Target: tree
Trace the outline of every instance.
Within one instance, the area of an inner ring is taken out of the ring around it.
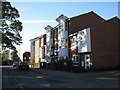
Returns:
[[[10,56],[11,54],[11,60],[14,61],[19,61],[20,59],[19,55],[18,57],[18,52],[15,48],[11,53]]]
[[[4,50],[2,53],[2,61],[6,61],[10,60],[9,56],[10,52],[9,50]]]
[[[20,45],[22,42],[22,37],[20,35],[20,31],[21,33],[23,26],[22,28],[22,23],[18,20],[16,19],[20,17],[18,10],[14,7],[11,6],[10,2],[0,2],[0,9],[2,9],[2,17],[0,21],[0,27],[1,25],[0,30],[1,28],[0,33],[2,36],[2,41],[0,43],[2,42],[2,48],[4,49],[8,48],[11,49],[15,49],[15,45],[14,47],[15,43],[16,45]]]

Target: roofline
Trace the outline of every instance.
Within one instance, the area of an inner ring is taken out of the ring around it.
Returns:
[[[120,20],[120,18],[116,16],[111,18],[107,20],[106,21],[106,22],[112,20],[112,19],[116,19]]]
[[[94,13],[95,14],[102,19],[105,20],[105,19],[93,11],[92,11],[90,12],[89,12],[76,16],[69,18],[71,19],[76,18],[80,16],[83,16],[90,13]]]
[[[90,28],[95,27],[99,25],[104,24],[111,21],[112,20],[116,19],[120,20],[116,15],[115,17],[113,17],[101,23],[95,24],[97,25],[90,26]]]
[[[47,34],[42,34],[44,35],[41,35],[35,38],[29,40],[32,41],[32,40],[35,41],[39,38],[43,37],[43,36]]]
[[[47,34],[43,34],[43,35],[37,37],[37,39],[35,39],[35,41],[39,39],[40,38],[41,38]]]
[[[29,41],[33,41],[37,39],[39,37],[35,37],[35,38],[29,40]]]

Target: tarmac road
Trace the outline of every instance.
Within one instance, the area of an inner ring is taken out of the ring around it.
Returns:
[[[2,88],[22,88],[20,89],[29,88],[119,88],[119,85],[117,84],[120,84],[119,82],[120,78],[118,77],[120,74],[120,72],[118,71],[100,71],[98,72],[76,73],[69,72],[59,71],[44,69],[34,69],[36,68],[29,70],[31,71],[27,71],[21,70],[23,71],[13,70],[12,66],[3,66],[2,69]]]

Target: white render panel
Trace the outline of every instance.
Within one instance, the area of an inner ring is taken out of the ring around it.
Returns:
[[[78,41],[78,53],[87,52],[91,52],[91,44],[90,39],[91,41],[90,36],[90,28],[88,28],[81,31],[84,32],[84,35],[79,34],[82,32],[80,31],[79,30],[78,38],[81,38],[83,39],[80,41],[80,39]],[[81,42],[83,40],[83,43]]]
[[[40,57],[38,58],[42,58],[42,47],[40,47]]]
[[[87,31],[87,42],[88,52],[91,52],[91,39],[90,32],[90,28],[88,28]]]
[[[66,16],[62,15],[56,19],[58,21],[59,24],[59,28],[58,28],[58,57],[64,57],[65,60],[65,57],[68,57],[68,30],[67,30],[68,28],[66,28],[65,24],[66,25],[67,19],[69,19]],[[67,43],[66,42],[67,41]],[[67,45],[66,45],[67,44]],[[67,46],[67,47],[66,47]]]
[[[68,39],[68,31],[63,31],[64,33],[63,32],[63,37],[64,39]]]
[[[47,37],[46,42],[50,42],[50,32],[47,32],[46,37]]]
[[[45,49],[46,53],[45,51],[45,56],[49,56],[50,58],[50,56],[53,52],[51,49],[51,48],[53,45],[53,34],[52,36],[53,29],[52,31],[53,28],[52,27],[48,25],[45,29],[46,29],[46,51]]]

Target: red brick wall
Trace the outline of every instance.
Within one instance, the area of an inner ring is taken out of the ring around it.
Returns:
[[[92,54],[93,68],[109,68],[118,66],[119,59],[118,58],[118,21],[120,21],[116,18],[114,18],[112,19],[107,21],[101,24],[95,26],[91,28],[91,40]]]
[[[79,16],[78,16],[71,18],[70,17],[69,26],[69,34],[72,34],[76,32],[81,30],[82,29],[87,28],[85,27],[90,27],[91,26],[102,22],[103,21],[105,20],[93,12],[90,12]]]

